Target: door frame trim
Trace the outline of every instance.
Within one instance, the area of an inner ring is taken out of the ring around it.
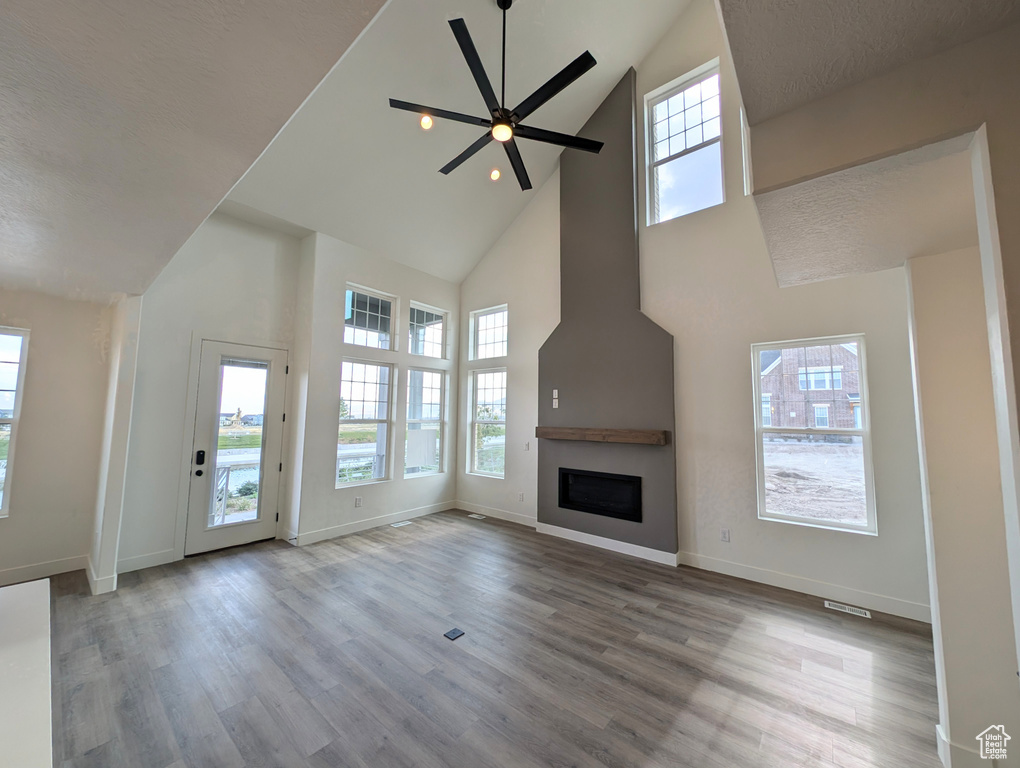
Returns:
[[[192,330],[188,372],[187,397],[182,435],[173,554],[173,561],[184,559],[193,447],[196,428],[199,374],[202,345],[204,341],[250,346],[285,351],[290,359],[290,342],[258,338],[244,335],[233,338],[225,338],[228,334]],[[283,426],[282,451],[286,454],[290,424],[285,422]],[[283,461],[284,469],[280,477],[280,489],[285,488],[289,472],[287,461]],[[289,377],[285,377],[284,402],[285,412],[290,401]],[[276,538],[280,538],[280,523],[277,522]]]

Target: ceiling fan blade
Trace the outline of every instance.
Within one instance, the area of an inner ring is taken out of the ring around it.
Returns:
[[[538,89],[514,110],[518,121],[523,120],[572,83],[596,65],[596,61],[590,52],[586,51]]]
[[[500,106],[490,81],[486,73],[477,51],[463,19],[451,19],[449,23],[485,102],[487,109],[494,115],[498,114]]]
[[[483,148],[493,140],[491,132],[487,132],[464,151],[439,171],[445,175],[448,174],[457,168],[464,162]]]
[[[503,144],[505,150],[522,190],[525,191],[532,189],[532,185],[519,150],[513,138]]]
[[[514,129],[514,134],[518,137],[598,154],[604,146],[603,142],[583,138],[518,124]]]
[[[484,118],[476,117],[452,111],[434,108],[390,98],[389,102],[391,107],[398,109],[432,116],[483,127],[489,127],[491,124],[491,120]]]

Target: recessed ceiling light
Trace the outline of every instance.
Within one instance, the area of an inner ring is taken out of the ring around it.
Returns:
[[[501,178],[501,173],[498,168],[492,170],[490,174],[490,179],[493,181],[497,181]]]
[[[427,131],[432,128],[433,124],[433,120],[430,115],[425,114],[421,116],[420,124],[422,129]]]

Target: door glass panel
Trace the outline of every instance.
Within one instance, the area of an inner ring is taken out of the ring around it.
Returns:
[[[263,423],[267,394],[268,362],[222,358],[220,372],[220,396],[217,417],[219,426],[213,464],[215,474],[212,485],[212,496],[208,519],[209,528],[259,519],[259,491],[262,479],[263,449]]]

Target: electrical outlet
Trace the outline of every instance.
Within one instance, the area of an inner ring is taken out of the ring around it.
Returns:
[[[524,502],[524,493],[522,492],[518,494],[518,501],[520,502]]]
[[[559,400],[557,399],[553,399],[553,403],[552,406],[555,410],[559,408]]]
[[[726,542],[730,542],[730,529],[726,528],[721,528],[721,541]]]
[[[356,496],[354,500],[354,504],[355,508],[361,508],[363,505],[363,498],[360,496]]]
[[[524,451],[529,453],[530,449],[530,442],[525,442],[524,445]]]

